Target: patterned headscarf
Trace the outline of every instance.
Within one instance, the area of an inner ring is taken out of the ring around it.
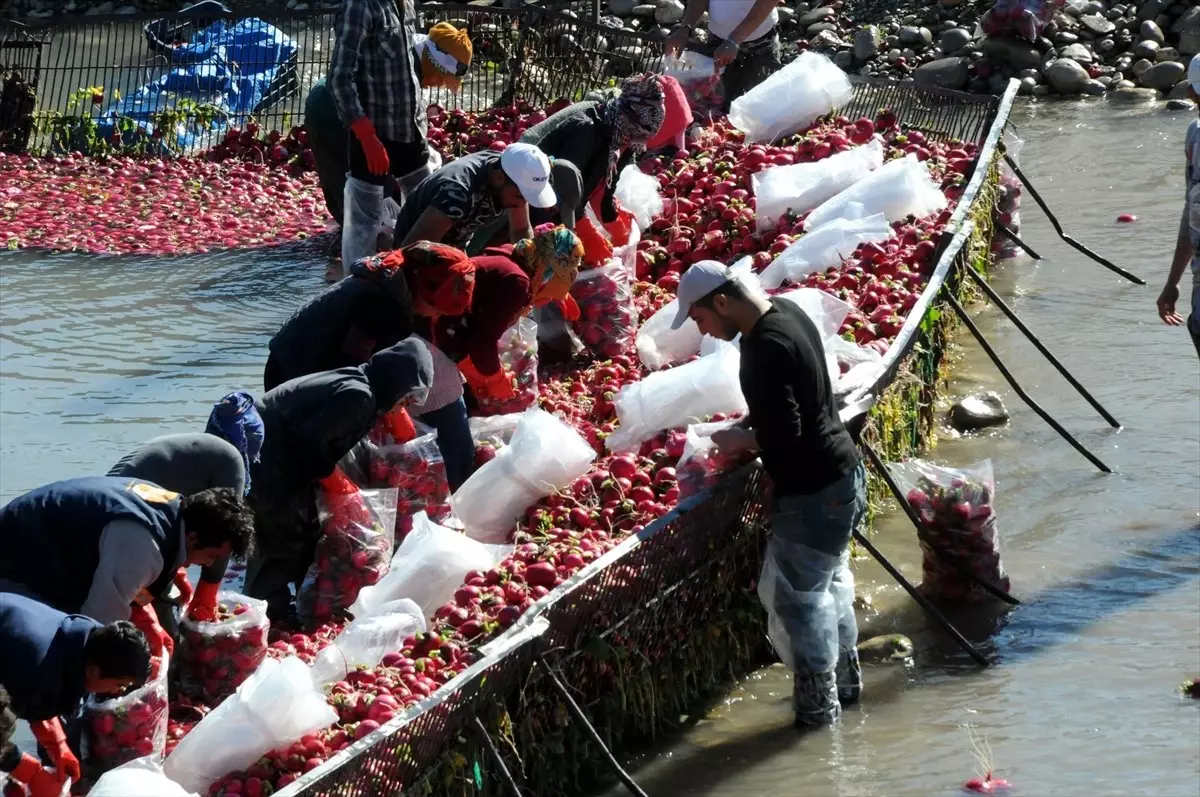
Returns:
[[[259,461],[260,453],[265,437],[265,426],[255,406],[253,396],[245,391],[237,391],[227,395],[214,405],[207,423],[206,432],[222,438],[233,445],[241,453],[245,467],[245,493],[249,494],[251,486],[250,463]]]
[[[398,262],[403,266],[413,300],[414,312],[435,322],[441,316],[455,316],[464,314],[471,308],[475,284],[475,267],[473,261],[461,250],[445,244],[425,241],[420,241],[402,249],[389,253],[384,259],[384,268]]]
[[[612,185],[617,178],[617,165],[623,150],[632,149],[635,157],[645,150],[647,142],[657,134],[665,118],[665,94],[659,75],[643,74],[628,78],[621,84],[619,96],[604,103],[601,113],[605,121],[613,131],[612,146],[609,153],[607,184]]]
[[[533,238],[520,240],[513,248],[514,255],[524,266],[531,278],[533,304],[539,306],[555,299],[560,299],[567,295],[577,275],[584,253],[583,245],[578,236],[568,228],[560,226],[535,234]]]

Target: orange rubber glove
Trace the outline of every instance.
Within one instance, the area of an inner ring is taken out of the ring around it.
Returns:
[[[566,297],[557,301],[559,309],[566,321],[571,322],[577,321],[581,316],[581,312],[576,301],[569,293]]]
[[[340,467],[335,466],[333,472],[328,476],[317,480],[318,485],[327,493],[333,495],[347,495],[355,493],[358,489],[355,485],[344,473]]]
[[[484,375],[479,372],[468,356],[459,363],[459,368],[467,383],[478,399],[500,401],[510,399],[516,394],[512,382],[512,378],[504,372],[503,365],[496,373],[489,375]]]
[[[131,621],[146,637],[153,656],[160,657],[165,649],[169,655],[174,653],[174,643],[170,636],[160,625],[152,602],[140,606],[136,605],[132,606]]]
[[[191,619],[202,622],[211,622],[215,620],[218,594],[220,584],[201,580],[198,584],[193,597],[188,606],[188,615]]]
[[[186,609],[193,599],[194,591],[187,574],[186,568],[182,567],[176,573],[174,579],[174,584],[180,590],[179,605],[181,609]]]
[[[373,124],[366,116],[357,119],[348,126],[358,139],[362,147],[369,171],[376,175],[383,175],[389,173],[390,163],[387,151],[377,134]]]
[[[397,445],[412,441],[417,436],[415,424],[404,406],[396,406],[385,415],[385,422],[389,434]]]
[[[631,238],[635,217],[633,213],[625,209],[617,202],[618,214],[616,221],[609,223],[604,223],[604,228],[611,238],[614,247],[619,247],[627,245]]]
[[[33,735],[55,765],[59,787],[68,779],[78,781],[81,776],[80,763],[68,746],[64,731],[58,718],[53,718],[45,721],[29,723]]]
[[[613,246],[596,227],[589,218],[585,217],[578,220],[574,231],[584,246],[584,263],[593,267],[603,265],[613,255]]]
[[[28,754],[23,754],[17,766],[10,774],[10,779],[27,787],[32,797],[60,797],[65,780],[60,780],[56,774],[43,767],[37,759]]]

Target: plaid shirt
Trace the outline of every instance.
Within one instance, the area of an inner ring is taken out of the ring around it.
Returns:
[[[386,142],[409,143],[425,140],[426,117],[414,50],[415,32],[414,27],[415,11],[410,0],[344,0],[339,17],[338,29],[327,83],[334,97],[342,123],[349,124],[364,115],[371,120],[380,139]],[[403,10],[396,4],[404,2]]]

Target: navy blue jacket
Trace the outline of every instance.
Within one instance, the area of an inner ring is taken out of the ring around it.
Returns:
[[[57,717],[73,715],[86,694],[84,682],[84,648],[91,633],[102,627],[97,621],[78,615],[65,614],[33,599],[10,593],[0,594],[0,681],[9,693],[13,712],[20,718],[30,722],[38,722]]]
[[[52,607],[65,612],[78,612],[87,599],[99,560],[99,542],[106,524],[119,518],[140,522],[159,548],[164,564],[163,573],[147,589],[155,597],[165,594],[172,582],[179,553],[181,516],[179,497],[147,482],[126,477],[84,477],[56,482],[35,489],[11,501],[0,512],[0,578],[14,582]]]

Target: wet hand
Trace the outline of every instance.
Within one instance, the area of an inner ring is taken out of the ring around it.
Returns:
[[[1157,299],[1157,307],[1160,318],[1167,324],[1173,326],[1178,326],[1184,323],[1184,318],[1176,311],[1176,305],[1179,298],[1179,288],[1175,285],[1166,285]]]
[[[725,39],[715,50],[713,58],[715,67],[718,71],[733,62],[737,57],[739,50],[739,44],[729,39]]]
[[[669,56],[679,57],[686,46],[688,42],[690,31],[686,26],[679,25],[670,32],[664,41],[664,53]]]

